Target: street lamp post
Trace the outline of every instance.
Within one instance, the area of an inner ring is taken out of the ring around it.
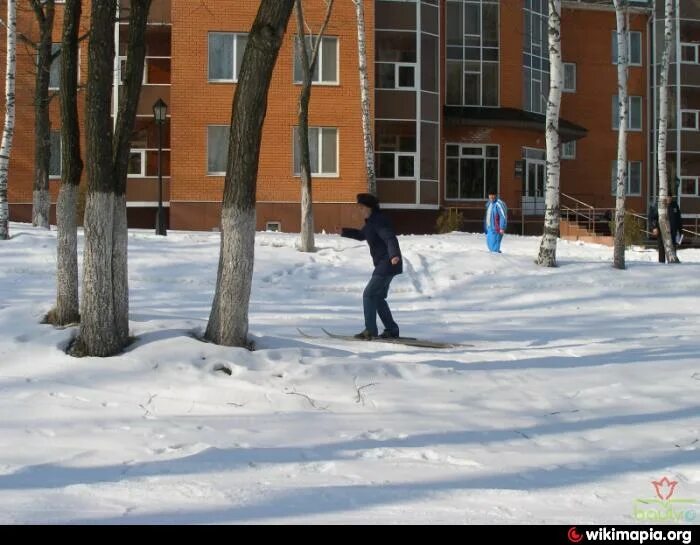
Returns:
[[[153,106],[153,110],[154,120],[158,127],[158,206],[156,218],[156,227],[155,234],[164,236],[167,234],[165,226],[163,204],[163,190],[162,167],[162,130],[166,120],[167,112],[167,105],[160,97]]]

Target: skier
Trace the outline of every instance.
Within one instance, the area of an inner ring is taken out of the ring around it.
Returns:
[[[395,275],[402,274],[402,260],[398,241],[390,221],[380,210],[379,201],[374,195],[367,193],[359,193],[357,197],[357,204],[361,209],[366,222],[362,229],[342,228],[341,236],[362,241],[367,241],[374,266],[374,271],[363,293],[363,304],[365,323],[365,329],[353,337],[360,339],[369,340],[378,336],[376,318],[377,312],[385,328],[380,338],[399,338],[399,327],[394,320],[386,300],[391,282]]]
[[[501,253],[500,246],[507,224],[507,208],[504,202],[499,198],[495,192],[489,192],[486,206],[485,229],[487,245],[490,252],[494,252]]]
[[[682,215],[676,199],[672,196],[668,198],[667,212],[669,220],[672,244],[674,248],[677,248],[682,239],[681,231],[682,227]],[[657,238],[658,261],[661,263],[666,263],[666,254],[662,236],[660,231],[658,211],[658,207],[653,202],[648,214],[652,235]]]

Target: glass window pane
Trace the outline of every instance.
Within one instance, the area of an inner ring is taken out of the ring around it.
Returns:
[[[637,32],[630,32],[630,49],[629,53],[630,57],[630,64],[641,64],[641,33]]]
[[[208,173],[212,174],[225,172],[227,164],[229,130],[229,126],[208,126]]]
[[[52,89],[60,89],[60,75],[61,65],[60,56],[56,56],[53,60],[50,66],[50,78],[49,87]],[[60,52],[61,48],[61,43],[53,43],[51,52],[52,56]]]
[[[466,73],[464,75],[464,105],[480,106],[480,83],[481,79],[480,74]]]
[[[641,194],[641,183],[642,163],[638,161],[634,161],[630,163],[630,169],[628,179],[628,194],[633,195],[637,195]]]
[[[308,134],[309,146],[310,159],[311,169],[312,173],[319,173],[319,128],[309,128]]]
[[[324,38],[322,44],[322,58],[323,64],[321,67],[322,81],[327,82],[337,82],[337,54],[338,42],[337,38]]]
[[[398,158],[398,177],[414,177],[414,156],[400,155]]]
[[[398,70],[399,74],[399,87],[406,87],[411,88],[415,87],[415,66],[399,66]]]
[[[61,176],[61,169],[62,165],[61,160],[61,144],[60,131],[51,131],[50,136],[50,152],[49,175],[58,177]]]
[[[239,76],[242,63],[243,56],[247,45],[248,37],[246,34],[237,34],[236,37],[236,58],[235,75],[236,81]]]
[[[447,85],[446,100],[447,104],[456,105],[463,105],[462,80],[462,71],[463,67],[461,62],[455,62],[447,61],[446,65],[447,71]]]
[[[486,189],[484,197],[491,193],[498,193],[498,161],[496,160],[490,159],[486,161],[486,179],[485,181]]]
[[[475,3],[467,3],[464,7],[464,33],[470,35],[481,35],[481,14],[480,5]]]
[[[483,4],[483,32],[482,37],[484,47],[498,47],[499,43],[498,13],[499,5],[497,4]]]
[[[446,155],[449,156],[458,156],[459,154],[459,146],[455,145],[447,145],[446,150]]]
[[[391,89],[395,88],[395,64],[391,63],[376,63],[375,68],[376,88],[381,89]]]
[[[234,76],[233,67],[233,34],[209,33],[209,80],[233,80]]]
[[[642,122],[642,104],[641,97],[630,97],[629,116],[629,128],[635,130],[641,130]]]
[[[461,46],[463,39],[463,27],[462,8],[463,2],[460,0],[458,2],[452,1],[448,1],[446,6],[447,40],[447,46],[456,45]]]
[[[128,175],[136,176],[140,176],[143,172],[143,166],[142,161],[143,157],[140,152],[131,152],[129,158],[127,172]]]
[[[448,159],[446,163],[446,198],[451,199],[455,199],[459,197],[459,159]]]
[[[483,93],[482,104],[485,106],[498,106],[498,91],[499,87],[498,82],[498,71],[499,65],[495,63],[484,63],[483,68]]]
[[[337,130],[332,128],[324,128],[322,131],[322,173],[335,174],[337,171]]]
[[[482,159],[460,159],[460,198],[466,199],[475,198],[484,198],[484,165],[485,161]]]
[[[620,116],[619,107],[619,99],[617,94],[612,97],[612,125],[614,129],[619,129],[619,114]]]
[[[386,178],[391,179],[395,178],[394,170],[394,166],[395,156],[393,153],[376,153],[376,158],[377,178]]]

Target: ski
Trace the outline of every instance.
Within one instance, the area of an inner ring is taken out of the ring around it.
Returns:
[[[370,340],[358,339],[351,335],[344,335],[333,333],[321,328],[321,329],[328,337],[339,340],[359,342],[377,342],[427,348],[444,349],[470,346],[474,345],[447,343],[420,339],[412,337],[386,338],[377,337]],[[304,338],[321,338],[316,336],[310,335],[298,328],[297,329]]]

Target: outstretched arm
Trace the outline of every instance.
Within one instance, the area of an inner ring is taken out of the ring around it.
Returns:
[[[362,241],[366,240],[366,238],[363,230],[360,230],[352,228],[342,228],[341,233],[341,237],[349,238],[357,240]]]

